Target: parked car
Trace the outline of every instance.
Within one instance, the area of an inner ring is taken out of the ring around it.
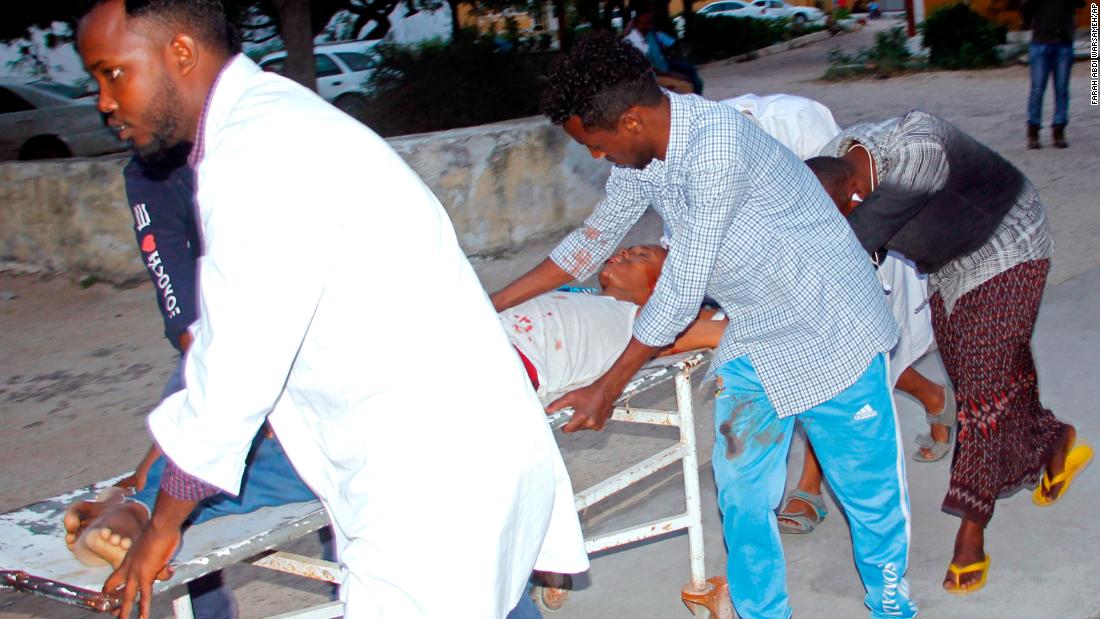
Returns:
[[[719,16],[728,17],[740,17],[761,18],[765,17],[766,8],[755,6],[749,3],[736,0],[719,0],[703,7],[696,12],[697,15],[709,17]],[[685,24],[683,16],[676,16],[673,21],[679,36],[683,36]]]
[[[772,19],[786,18],[799,25],[824,20],[826,14],[821,10],[814,7],[802,6],[796,6],[789,4],[783,0],[755,0],[752,6],[764,9],[764,16]]]
[[[365,112],[366,100],[364,94],[364,86],[373,69],[376,58],[372,48],[379,41],[355,41],[342,43],[319,45],[314,48],[315,71],[317,80],[317,91],[319,95],[353,117],[362,118]],[[286,51],[279,51],[265,55],[258,64],[265,70],[281,74],[285,73]]]
[[[0,160],[26,160],[76,156],[80,157],[95,156],[124,150],[128,147],[105,124],[93,97],[80,97],[84,93],[63,84],[42,80],[26,83],[15,80],[0,80]]]

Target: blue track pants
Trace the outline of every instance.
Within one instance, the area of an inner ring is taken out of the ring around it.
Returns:
[[[910,534],[910,511],[903,454],[884,354],[877,355],[857,381],[836,397],[795,416],[779,418],[765,394],[761,381],[746,355],[724,364],[716,371],[719,386],[715,406],[716,442],[712,459],[728,552],[728,579],[732,600],[740,616],[746,619],[785,619],[792,616],[786,584],[786,568],[775,512],[785,492],[786,460],[797,417],[813,444],[825,476],[848,516],[857,569],[867,592],[865,603],[872,617],[915,617],[918,608],[910,599],[906,575]]]

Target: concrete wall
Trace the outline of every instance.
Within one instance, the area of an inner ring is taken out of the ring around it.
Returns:
[[[529,240],[561,232],[580,223],[600,198],[608,171],[607,163],[594,160],[559,129],[538,118],[392,139],[390,143],[426,181],[449,212],[464,250],[472,256],[505,252]],[[0,260],[60,271],[91,275],[120,284],[146,277],[136,249],[121,173],[126,157],[0,163]]]

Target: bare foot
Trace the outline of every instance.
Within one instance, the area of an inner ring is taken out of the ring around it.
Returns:
[[[92,566],[108,565],[117,568],[135,539],[140,535],[149,519],[148,509],[140,503],[125,498],[125,491],[118,488],[108,488],[99,495],[96,501],[82,501],[71,506],[65,513],[66,545],[81,563]]]
[[[1076,437],[1076,431],[1074,426],[1067,424],[1063,424],[1063,431],[1058,443],[1046,465],[1044,475],[1049,479],[1053,479],[1064,471],[1066,458],[1075,443]],[[1049,499],[1056,497],[1063,484],[1059,482],[1042,491],[1043,495]]]
[[[957,568],[962,568],[985,560],[984,545],[984,527],[970,520],[963,519],[956,537],[952,562]],[[948,569],[943,582],[943,588],[949,591],[967,589],[978,583],[983,575],[981,571],[972,572],[960,575],[957,582],[954,574]]]

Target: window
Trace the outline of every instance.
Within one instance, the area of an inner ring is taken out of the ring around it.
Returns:
[[[342,71],[328,55],[322,54],[315,54],[315,72],[317,78],[327,77],[340,74]]]
[[[784,3],[780,0],[769,0],[769,7],[775,9],[784,9]]]
[[[355,72],[367,70],[371,67],[371,60],[367,55],[353,52],[336,52],[336,56],[346,64],[351,71]]]
[[[0,114],[20,112],[34,109],[34,107],[20,96],[8,89],[0,87]]]

